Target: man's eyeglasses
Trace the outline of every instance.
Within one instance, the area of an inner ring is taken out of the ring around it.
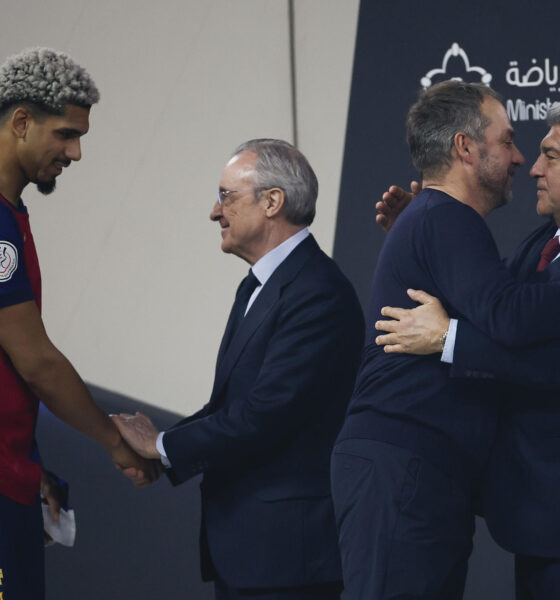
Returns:
[[[226,200],[230,198],[231,195],[237,193],[241,193],[249,191],[257,191],[257,188],[253,189],[254,188],[249,188],[242,190],[236,190],[220,189],[218,192],[218,197],[217,197],[219,205],[223,205]]]

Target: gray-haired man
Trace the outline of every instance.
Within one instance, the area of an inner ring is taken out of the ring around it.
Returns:
[[[133,467],[145,471],[135,478],[138,485],[157,475],[157,469],[136,455],[122,439],[113,423],[94,403],[85,385],[71,365],[48,338],[40,315],[41,297],[40,272],[26,209],[20,197],[28,183],[33,182],[43,194],[54,191],[57,176],[74,161],[81,159],[80,138],[88,132],[90,106],[99,100],[99,93],[88,73],[65,54],[44,48],[33,48],[8,59],[0,68],[0,257],[0,425],[0,599],[36,600],[44,597],[42,521],[39,502],[41,468],[32,448],[39,401],[43,402],[52,412],[102,445],[119,467]]]
[[[348,403],[360,357],[363,340],[363,317],[354,289],[332,260],[322,252],[308,229],[314,218],[319,183],[306,157],[289,143],[273,139],[250,140],[238,147],[222,172],[217,198],[209,218],[220,226],[221,251],[240,257],[251,265],[250,273],[239,288],[218,354],[213,390],[209,402],[200,410],[161,435],[144,415],[114,417],[125,438],[145,458],[166,458],[170,464],[169,477],[177,485],[202,472],[201,562],[203,578],[215,581],[216,600],[334,600],[340,597],[340,562],[332,503],[329,491],[329,456]]]

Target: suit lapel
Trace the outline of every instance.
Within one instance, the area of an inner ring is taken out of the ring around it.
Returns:
[[[523,249],[519,256],[517,271],[517,281],[536,282],[546,281],[549,277],[548,269],[541,272],[537,272],[537,267],[541,253],[545,245],[557,230],[557,226],[553,222],[542,226],[536,231],[534,235],[530,236],[526,241]]]
[[[234,313],[235,301],[231,308],[226,327],[224,334],[222,338],[218,353],[217,364],[221,362],[224,353],[229,343],[232,333],[235,311]],[[239,285],[236,292],[236,299],[242,285],[243,279]]]
[[[547,280],[556,281],[560,280],[560,258],[555,259],[550,265],[550,266],[542,272],[548,274]]]
[[[284,288],[292,282],[308,259],[320,251],[319,247],[313,237],[310,235],[299,244],[278,267],[263,287],[253,304],[235,332],[228,346],[224,351],[231,319],[231,314],[221,344],[216,367],[215,379],[210,402],[213,402],[222,390],[230,375],[240,355],[250,339],[280,299]]]

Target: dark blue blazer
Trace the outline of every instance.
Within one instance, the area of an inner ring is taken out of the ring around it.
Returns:
[[[451,376],[459,377],[496,379],[508,382],[504,387],[499,431],[483,489],[483,510],[491,533],[498,543],[510,551],[526,555],[560,557],[560,369],[557,361],[560,354],[560,337],[549,342],[512,350],[495,343],[469,323],[460,320],[458,330]],[[558,229],[554,223],[547,223],[531,234],[521,245],[507,265],[519,281],[548,281],[560,280],[560,262],[556,261],[545,271],[537,274],[536,269],[543,247]]]
[[[203,577],[210,580],[217,575],[231,587],[267,587],[303,585],[341,580],[341,572],[329,481],[329,463],[331,450],[349,401],[363,344],[364,324],[361,309],[352,286],[332,260],[322,252],[310,235],[287,257],[267,281],[225,350],[220,348],[210,402],[199,412],[180,422],[164,435],[164,447],[173,466],[170,476],[175,485],[203,472],[202,495],[203,522],[201,540]]]

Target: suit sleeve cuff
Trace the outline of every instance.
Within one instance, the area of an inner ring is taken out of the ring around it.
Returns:
[[[160,453],[161,459],[162,464],[167,468],[171,468],[171,463],[166,454],[163,442],[163,437],[166,432],[160,432],[157,438],[156,443],[156,450]]]

